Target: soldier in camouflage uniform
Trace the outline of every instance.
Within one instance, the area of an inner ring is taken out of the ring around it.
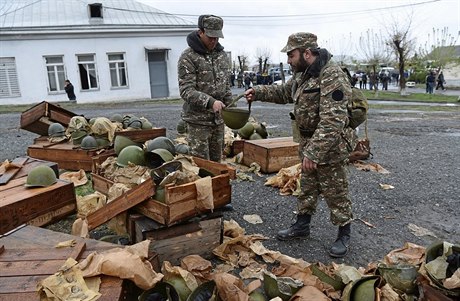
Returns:
[[[224,138],[224,123],[220,111],[231,102],[232,95],[229,80],[229,60],[218,40],[223,37],[223,19],[213,15],[201,15],[198,20],[198,30],[191,33],[187,36],[187,42],[189,46],[181,55],[178,62],[178,75],[180,94],[184,102],[181,118],[187,123],[188,141],[192,155],[217,162],[221,161]]]
[[[282,50],[288,54],[288,62],[296,73],[286,84],[269,86],[261,85],[248,89],[245,93],[248,103],[257,100],[282,104],[294,103],[294,115],[300,135],[299,148],[299,156],[302,163],[301,186],[301,192],[298,198],[297,221],[287,229],[279,231],[277,235],[277,239],[286,240],[309,237],[311,216],[315,213],[319,195],[323,196],[330,210],[330,219],[333,224],[339,226],[338,236],[328,252],[332,257],[342,257],[347,254],[350,235],[350,224],[352,220],[351,200],[348,194],[347,159],[355,144],[354,130],[348,127],[347,103],[351,95],[351,86],[348,79],[339,66],[330,60],[331,55],[327,50],[318,47],[316,34],[300,32],[289,36],[287,44]]]

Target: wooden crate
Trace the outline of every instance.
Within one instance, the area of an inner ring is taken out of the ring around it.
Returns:
[[[160,202],[150,197],[146,198],[145,201],[134,207],[134,210],[152,219],[161,224],[170,225],[185,221],[202,213],[197,210],[197,195],[195,183],[189,183],[181,185],[165,187],[165,203]],[[230,180],[235,173],[235,169],[225,164],[218,163],[194,157],[194,161],[199,167],[204,168],[216,175],[212,179],[213,201],[215,209],[222,207],[231,202],[231,187]],[[95,190],[107,195],[110,187],[115,183],[97,174],[92,173],[93,187]]]
[[[188,222],[168,227],[160,224],[144,216],[134,215],[129,215],[130,235],[134,244],[147,239],[151,240],[150,246],[151,252],[158,254],[160,266],[164,260],[170,261],[174,265],[178,265],[183,257],[194,254],[199,255],[205,258],[210,258],[212,255],[212,250],[222,243],[223,233],[223,219],[221,213],[215,213],[204,216],[201,218],[196,218]]]
[[[0,185],[6,185],[10,180],[19,178],[27,176],[30,171],[35,167],[40,165],[44,165],[48,166],[53,169],[55,173],[57,178],[59,177],[59,170],[58,166],[55,162],[51,162],[37,159],[26,156],[22,157],[18,157],[11,161],[11,163],[15,164],[22,167],[18,169],[11,169],[5,172],[0,178]]]
[[[60,106],[43,101],[25,111],[21,114],[20,127],[31,132],[44,136],[48,136],[48,128],[50,124],[54,122],[58,122],[62,124],[67,127],[72,117],[78,115],[74,113],[60,107]]]
[[[115,155],[113,149],[85,150],[75,145],[70,141],[59,143],[50,143],[47,137],[42,136],[34,140],[34,144],[29,146],[27,150],[28,155],[35,158],[52,161],[58,163],[61,169],[72,170],[78,170],[82,169],[86,171],[90,172],[97,168],[97,163],[102,163],[107,157]],[[165,128],[156,128],[158,129],[134,130],[130,131],[116,132],[117,135],[128,136],[137,142],[143,142],[161,136],[165,136],[166,130]],[[93,158],[95,158],[95,162],[93,162]]]
[[[293,141],[292,137],[283,137],[281,138],[275,138],[255,140],[246,140],[243,147],[243,161],[244,165],[250,166],[251,163],[255,162],[259,164],[263,173],[272,173],[277,172],[282,168],[289,167],[300,162],[298,152],[298,143]]]
[[[76,198],[73,183],[65,181],[59,180],[54,184],[47,187],[27,188],[23,185],[26,183],[26,176],[9,181],[6,185],[0,186],[0,234],[7,232],[22,224],[71,204],[76,204]],[[61,212],[55,216],[48,217],[47,222],[52,222],[61,217],[63,212]]]
[[[70,235],[32,226],[18,227],[5,235],[0,235],[0,247],[3,246],[3,252],[0,252],[0,300],[16,301],[29,300],[41,300],[36,292],[36,286],[38,282],[55,273],[63,264],[67,258],[72,257],[78,261],[84,259],[91,253],[96,251],[100,252],[121,246],[90,239],[86,239]],[[124,281],[120,278],[103,275],[101,275],[100,293],[103,295],[98,300],[104,301],[133,300],[137,298],[129,299],[126,292],[129,287],[130,281]],[[77,242],[76,246],[72,248],[62,248],[58,249],[53,246],[60,242],[70,240],[74,238]]]

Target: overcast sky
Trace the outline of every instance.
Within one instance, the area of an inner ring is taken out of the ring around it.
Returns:
[[[460,0],[315,0],[245,0],[136,0],[166,12],[179,15],[185,19],[196,22],[200,14],[213,14],[221,16],[224,20],[224,39],[219,40],[227,51],[231,51],[234,61],[237,55],[244,54],[248,57],[252,64],[256,61],[255,57],[258,49],[264,51],[268,49],[271,53],[272,63],[286,62],[286,54],[279,52],[285,44],[290,33],[305,31],[315,33],[318,37],[319,45],[329,49],[332,53],[356,55],[359,37],[369,29],[376,31],[381,30],[386,33],[385,24],[399,24],[407,26],[408,20],[412,19],[412,32],[418,42],[423,43],[428,40],[428,34],[432,32],[433,28],[440,29],[447,27],[450,34],[457,37],[460,31]]]

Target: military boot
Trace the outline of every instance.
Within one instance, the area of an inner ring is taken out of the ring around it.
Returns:
[[[348,246],[350,238],[351,230],[351,223],[339,227],[338,233],[338,237],[329,250],[329,253],[331,257],[340,258],[345,256],[348,252]]]
[[[309,236],[310,232],[310,227],[311,215],[307,214],[302,214],[304,215],[297,215],[297,218],[295,223],[291,225],[288,229],[282,230],[280,230],[277,234],[277,238],[281,240],[302,239],[306,238]]]

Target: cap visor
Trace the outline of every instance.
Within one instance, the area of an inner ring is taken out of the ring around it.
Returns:
[[[222,31],[223,30],[213,30],[205,29],[205,33],[208,37],[215,38],[224,38]]]

